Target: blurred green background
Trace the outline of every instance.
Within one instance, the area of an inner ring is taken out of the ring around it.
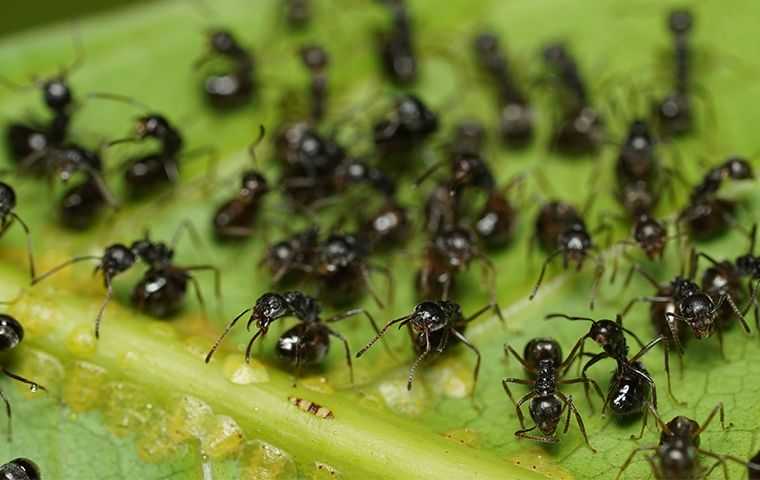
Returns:
[[[58,21],[69,21],[118,7],[133,5],[149,2],[155,0],[2,0],[0,12],[0,37],[11,33]]]

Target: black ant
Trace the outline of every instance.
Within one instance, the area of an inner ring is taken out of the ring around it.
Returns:
[[[652,212],[660,199],[662,168],[656,150],[656,141],[651,132],[647,123],[641,119],[632,121],[625,141],[618,154],[615,168],[618,186],[616,195],[618,200],[626,211],[635,216]]]
[[[311,97],[311,113],[310,118],[313,123],[317,123],[323,119],[327,107],[328,93],[326,71],[330,61],[327,51],[319,45],[308,45],[301,48],[299,51],[302,63],[309,70],[311,77],[310,91]]]
[[[575,350],[562,362],[561,357],[561,350],[553,339],[535,339],[526,346],[524,359],[511,347],[507,345],[506,350],[512,353],[529,374],[530,379],[524,379],[507,377],[502,379],[503,388],[515,407],[521,429],[515,432],[515,436],[546,443],[556,443],[560,440],[557,435],[557,428],[566,409],[567,409],[567,418],[564,429],[564,434],[568,431],[571,413],[574,415],[587,446],[594,452],[596,451],[589,442],[583,421],[572,399],[558,390],[559,385],[582,383],[591,383],[601,398],[604,399],[601,390],[594,380],[586,377],[582,378],[564,379],[565,374],[576,358]],[[531,386],[531,391],[516,401],[508,385],[510,383],[526,385]],[[530,399],[529,412],[535,424],[532,428],[526,428],[521,406]],[[541,431],[541,435],[529,434],[537,428]],[[547,341],[552,344],[547,350]]]
[[[285,317],[296,317],[300,323],[284,332],[278,341],[277,352],[282,358],[294,364],[300,376],[301,367],[321,364],[329,350],[331,336],[341,341],[344,346],[352,384],[354,379],[350,350],[348,343],[344,336],[330,328],[328,324],[361,314],[367,317],[376,332],[380,332],[373,318],[366,310],[359,308],[349,310],[326,319],[320,318],[321,309],[316,299],[298,291],[289,291],[281,294],[272,292],[266,293],[259,297],[254,306],[245,309],[230,322],[222,334],[216,341],[205,358],[205,362],[209,363],[213,355],[223,340],[241,317],[252,312],[246,326],[247,331],[255,322],[257,330],[248,343],[245,354],[246,363],[250,361],[253,344],[257,338],[265,336],[272,322]]]
[[[249,102],[255,90],[254,67],[254,59],[251,53],[240,44],[230,31],[220,29],[208,32],[208,52],[195,62],[196,69],[212,59],[217,55],[225,58],[234,63],[234,69],[230,72],[219,74],[212,74],[206,77],[203,82],[203,89],[208,102],[216,109],[228,109],[238,107]]]
[[[0,352],[8,352],[14,350],[24,338],[24,330],[20,322],[10,315],[4,314],[0,314]],[[45,387],[11,372],[7,368],[2,367],[1,371],[5,376],[29,386],[32,392],[39,390],[48,391]],[[0,398],[4,402],[8,421],[7,425],[8,431],[7,435],[10,442],[12,435],[12,412],[10,402],[0,389]]]
[[[25,233],[27,245],[27,252],[30,275],[32,279],[35,277],[35,268],[32,250],[31,234],[27,225],[15,211],[16,205],[16,194],[14,189],[8,183],[0,182],[0,236],[2,236],[13,223],[15,220],[19,224]]]
[[[473,222],[473,229],[487,248],[492,249],[499,249],[504,247],[512,241],[518,221],[518,210],[508,197],[509,192],[523,181],[523,175],[517,175],[500,188],[491,190],[483,206],[477,213]]]
[[[582,268],[584,262],[591,252],[598,249],[595,245],[582,217],[574,207],[561,201],[552,201],[545,204],[540,210],[535,224],[536,228],[535,235],[542,247],[550,253],[543,264],[541,271],[533,290],[529,298],[531,300],[535,297],[542,282],[548,266],[557,256],[562,255],[564,268],[567,269],[570,262],[575,263],[578,271]],[[593,309],[598,284],[604,272],[604,265],[601,257],[597,254],[593,258],[596,264],[589,308]]]
[[[691,12],[687,10],[673,10],[668,17],[668,28],[673,36],[674,44],[674,55],[675,67],[673,91],[652,107],[659,129],[664,136],[671,137],[688,133],[693,127],[693,113],[689,83],[690,58],[691,54],[689,43],[689,34],[693,26],[693,17]]]
[[[643,301],[655,304],[662,304],[666,309],[663,318],[669,332],[669,338],[677,347],[679,354],[683,355],[683,348],[680,339],[682,334],[678,326],[680,321],[686,325],[697,339],[709,338],[716,332],[720,344],[721,352],[723,352],[723,344],[722,331],[718,328],[717,320],[723,306],[724,302],[728,302],[734,312],[739,319],[745,331],[750,332],[749,326],[733,300],[731,294],[724,292],[719,296],[717,302],[693,281],[697,265],[697,255],[693,255],[688,277],[678,276],[670,282],[668,289],[649,276],[638,266],[633,267],[629,276],[636,270],[658,289],[658,296],[643,296],[632,299],[620,315],[624,316],[635,303]],[[672,303],[673,311],[667,308]]]
[[[324,294],[332,303],[340,304],[353,300],[364,288],[381,309],[384,305],[372,286],[370,272],[378,272],[384,275],[388,282],[388,296],[390,301],[393,285],[391,273],[387,268],[377,265],[367,264],[367,257],[369,253],[368,246],[360,235],[332,233],[318,245],[314,261],[314,271],[324,287]]]
[[[7,480],[40,480],[42,477],[39,468],[36,463],[29,459],[20,457],[12,460],[6,464],[0,465],[0,476]]]
[[[392,15],[391,28],[387,31],[377,32],[377,46],[384,71],[391,80],[400,84],[411,84],[417,79],[417,61],[412,36],[412,22],[404,0],[379,0],[387,5]]]
[[[438,130],[439,122],[437,114],[430,110],[420,98],[414,95],[406,94],[396,98],[394,106],[383,119],[376,123],[373,128],[373,135],[375,146],[386,154],[395,153],[407,153],[413,148]]]
[[[515,146],[524,146],[532,140],[534,130],[535,116],[526,96],[518,87],[515,82],[506,55],[500,46],[498,38],[495,34],[486,32],[476,35],[474,43],[474,49],[479,65],[491,78],[499,94],[500,114],[500,132],[505,143]]]
[[[468,317],[464,317],[459,304],[445,300],[425,301],[416,305],[412,313],[393,320],[387,323],[369,343],[356,353],[358,359],[383,336],[391,326],[396,325],[400,328],[404,325],[408,325],[408,329],[417,357],[409,369],[407,384],[407,390],[411,390],[417,366],[431,353],[441,354],[455,344],[460,342],[474,352],[477,359],[473,374],[474,382],[472,392],[473,396],[477,383],[481,360],[481,355],[478,349],[463,335],[468,324],[490,309],[499,309],[495,304],[485,306]]]
[[[388,198],[383,205],[366,219],[363,222],[359,229],[359,236],[367,241],[372,251],[379,250],[387,250],[394,246],[402,244],[408,239],[411,233],[411,228],[409,216],[407,209],[402,205],[392,198]]]
[[[424,206],[425,231],[433,236],[444,229],[448,228],[452,228],[459,223],[461,196],[461,192],[452,185],[451,181],[441,181],[429,193]]]
[[[616,361],[617,366],[612,378],[603,411],[609,406],[615,415],[628,416],[643,413],[650,396],[656,409],[657,403],[656,389],[654,381],[639,359],[658,344],[665,341],[665,367],[668,380],[668,392],[675,399],[670,384],[670,371],[666,339],[665,335],[659,335],[645,345],[635,333],[623,326],[622,316],[618,315],[615,321],[607,319],[595,320],[589,317],[571,316],[559,313],[546,315],[545,319],[562,318],[574,321],[588,321],[592,324],[587,333],[579,339],[572,351],[578,351],[578,358],[583,358],[585,341],[590,338],[602,348],[602,352],[587,355],[592,357],[582,366],[581,377],[586,379],[588,369],[603,359],[610,358]],[[624,334],[630,335],[642,349],[629,359],[629,347]],[[586,396],[588,397],[588,385],[584,385]]]
[[[688,205],[679,213],[678,222],[685,222],[693,239],[709,239],[721,234],[734,224],[733,218],[737,204],[734,201],[718,197],[717,193],[724,179],[741,180],[750,180],[755,178],[752,167],[746,159],[739,157],[731,157],[723,163],[709,170],[699,184],[693,188]]]
[[[748,466],[748,480],[760,480],[760,452],[756,453],[750,460]]]
[[[250,237],[254,232],[253,225],[261,206],[263,197],[270,192],[270,187],[266,178],[262,173],[254,169],[249,169],[242,172],[240,190],[230,199],[226,201],[216,209],[212,221],[214,232],[217,238],[226,240]],[[259,137],[249,148],[249,155],[255,160],[255,148],[264,139],[265,129],[261,125]]]
[[[303,29],[310,23],[312,16],[312,0],[283,0],[286,21],[289,26],[294,29]]]
[[[294,283],[301,275],[313,273],[316,256],[319,249],[319,230],[314,226],[294,234],[283,240],[275,243],[269,247],[265,255],[259,263],[263,266],[267,266],[272,276],[272,283],[276,285],[282,283]]]
[[[452,290],[454,278],[458,273],[465,271],[474,260],[480,260],[487,275],[487,279],[492,305],[496,305],[495,269],[492,262],[480,250],[477,245],[477,238],[472,230],[464,227],[448,227],[435,234],[426,249],[424,264],[418,273],[419,293],[422,298],[440,298],[447,301]],[[501,319],[501,313],[497,305],[495,310]]]
[[[726,429],[724,419],[723,403],[719,403],[713,409],[701,426],[696,421],[684,416],[677,416],[667,423],[660,418],[655,409],[650,406],[649,411],[654,417],[661,433],[658,446],[642,447],[635,448],[621,466],[616,479],[620,479],[623,473],[628,467],[637,453],[644,452],[652,452],[651,456],[646,458],[656,479],[697,478],[707,478],[714,468],[720,465],[723,469],[725,479],[729,478],[726,461],[729,460],[751,468],[756,466],[732,455],[722,454],[717,454],[700,447],[700,435],[709,425],[718,413],[722,431]],[[710,469],[706,469],[700,465],[700,455],[711,458],[718,461]]]
[[[554,43],[545,47],[543,51],[544,60],[556,73],[566,93],[566,106],[559,125],[555,130],[552,136],[552,147],[567,154],[577,154],[594,153],[598,148],[603,140],[604,128],[604,121],[600,114],[590,106],[586,85],[579,72],[575,60],[565,46],[560,43]]]

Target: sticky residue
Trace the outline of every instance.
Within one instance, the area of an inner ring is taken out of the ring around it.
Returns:
[[[452,398],[463,398],[469,395],[474,385],[474,379],[472,369],[467,362],[456,356],[446,356],[437,361],[424,370],[423,376],[427,385],[437,394],[446,396]]]
[[[268,382],[270,379],[267,369],[262,363],[254,359],[251,360],[250,363],[246,363],[243,355],[237,354],[230,354],[225,357],[223,367],[224,376],[232,383],[242,385]]]
[[[323,376],[311,376],[299,380],[299,385],[307,389],[320,393],[327,394],[331,394],[335,392],[334,388],[330,384],[327,378]]]
[[[203,452],[211,458],[215,460],[221,459],[237,453],[241,450],[244,442],[244,436],[242,430],[233,418],[227,416],[219,415],[214,418],[214,422],[205,434],[201,439]]]
[[[97,346],[97,342],[94,336],[92,325],[84,324],[80,324],[71,330],[69,334],[66,338],[65,344],[68,351],[76,357],[89,358],[95,353]]]
[[[443,433],[443,436],[462,445],[475,448],[479,447],[480,443],[480,436],[478,432],[469,428],[461,428],[459,429],[454,429]]]
[[[107,384],[105,389],[107,397],[104,413],[104,423],[114,435],[121,437],[129,435],[146,424],[151,414],[152,405],[144,393],[144,389],[134,384],[125,382],[112,382]]]
[[[271,445],[261,441],[256,440],[248,442],[244,445],[243,452],[240,458],[241,476],[241,480],[288,480],[297,477],[297,470],[293,459],[285,452]]]
[[[553,463],[551,457],[546,455],[544,451],[534,448],[529,448],[508,459],[515,465],[541,474],[549,479],[560,480],[571,480],[574,478],[572,474],[566,470],[562,469],[559,465]]]
[[[213,424],[214,419],[213,412],[210,406],[204,402],[194,397],[185,395],[180,398],[168,409],[174,413],[169,417],[168,425],[170,437],[174,442],[179,443],[192,438],[202,438],[206,432],[209,426]]]
[[[315,462],[310,477],[313,480],[319,480],[338,479],[342,477],[338,471],[333,467],[325,463],[321,462]]]
[[[94,364],[83,361],[76,361],[68,367],[63,386],[63,400],[74,412],[82,412],[94,409],[99,405],[103,397],[103,390],[106,379],[107,373],[106,369]]]
[[[143,461],[147,463],[158,463],[170,459],[175,453],[178,445],[171,441],[168,425],[168,413],[160,408],[153,409],[151,417],[140,432],[137,441],[137,448],[138,454]]]
[[[36,291],[30,291],[23,295],[20,299],[9,307],[8,313],[16,318],[24,327],[26,335],[31,336],[44,336],[49,334],[60,325],[64,324],[63,315],[60,306],[53,302],[56,297],[55,293],[48,291],[44,294]]]
[[[428,394],[422,381],[415,382],[411,391],[407,390],[407,382],[405,378],[395,378],[383,382],[378,385],[377,389],[387,406],[394,412],[406,415],[420,415],[425,411],[428,401]]]
[[[15,365],[10,370],[48,389],[48,392],[53,394],[57,393],[56,389],[64,375],[64,368],[57,358],[47,353],[35,349],[25,348],[23,355],[17,357],[20,362],[17,366]],[[34,398],[40,394],[40,391],[20,382],[14,382],[15,386],[22,392],[26,398]]]

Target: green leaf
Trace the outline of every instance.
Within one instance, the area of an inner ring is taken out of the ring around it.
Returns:
[[[243,329],[233,333],[210,366],[202,362],[205,353],[226,322],[269,288],[267,273],[255,267],[268,241],[278,237],[276,198],[269,199],[261,236],[242,246],[213,245],[209,223],[214,207],[237,188],[230,176],[248,162],[245,151],[262,123],[272,132],[280,119],[283,100],[299,108],[297,97],[305,94],[307,77],[293,52],[301,44],[319,40],[332,55],[330,112],[332,120],[358,103],[366,106],[351,119],[358,128],[358,149],[367,148],[366,127],[393,97],[379,78],[372,50],[373,31],[388,20],[380,7],[337,0],[318,5],[313,28],[290,34],[278,19],[279,1],[214,1],[212,14],[200,13],[188,2],[168,2],[87,20],[76,26],[86,51],[85,64],[71,76],[75,92],[112,92],[135,97],[180,124],[192,149],[214,145],[221,158],[220,183],[206,180],[203,162],[188,162],[181,186],[168,197],[126,206],[91,231],[77,235],[57,227],[54,205],[59,194],[31,179],[11,179],[19,194],[19,212],[31,226],[41,272],[76,254],[99,253],[108,242],[129,242],[148,227],[155,238],[169,238],[179,223],[188,218],[202,231],[205,246],[180,245],[178,263],[214,263],[224,271],[224,302],[208,322],[190,299],[184,314],[166,323],[136,314],[127,301],[136,276],[117,279],[116,300],[108,307],[98,343],[91,335],[92,323],[103,294],[101,282],[83,264],[29,289],[22,234],[14,227],[1,239],[0,298],[20,297],[8,309],[27,329],[24,344],[8,360],[9,366],[49,387],[47,395],[2,383],[14,406],[14,442],[0,444],[1,459],[28,455],[40,464],[46,478],[417,478],[611,478],[636,443],[628,440],[639,424],[621,425],[578,402],[597,455],[588,451],[574,425],[555,448],[515,439],[516,415],[500,384],[501,377],[523,375],[518,366],[503,357],[504,342],[520,350],[530,337],[552,335],[568,348],[585,331],[579,323],[543,321],[550,311],[586,316],[591,273],[564,273],[557,267],[533,303],[526,299],[544,256],[526,256],[535,210],[526,200],[515,244],[493,257],[498,270],[499,301],[507,316],[506,328],[490,315],[476,321],[465,333],[481,351],[484,361],[474,403],[470,401],[472,354],[461,347],[422,367],[411,395],[405,392],[405,373],[413,357],[406,333],[393,331],[388,338],[396,359],[379,347],[355,361],[356,385],[350,384],[342,353],[336,344],[323,370],[309,372],[294,388],[292,375],[273,355],[274,332],[262,343],[250,368],[243,365],[242,350],[248,338]],[[431,161],[453,122],[472,116],[494,123],[493,99],[474,74],[469,51],[470,35],[483,25],[501,32],[521,72],[539,71],[537,50],[546,40],[568,38],[601,103],[616,91],[639,87],[645,96],[661,91],[670,77],[656,60],[669,45],[663,21],[668,8],[659,2],[486,2],[418,0],[413,5],[424,62],[417,91],[436,108],[447,106],[444,129],[419,162]],[[732,152],[754,153],[757,110],[750,102],[760,93],[754,79],[757,1],[693,4],[697,19],[695,46],[714,61],[700,63],[695,75],[715,109],[714,120],[703,107],[699,136],[661,148],[666,159],[681,156],[685,177],[696,182],[704,160],[713,165]],[[703,448],[747,458],[757,448],[760,378],[758,341],[733,328],[725,337],[728,361],[721,359],[715,339],[689,343],[683,376],[674,375],[676,393],[689,404],[675,407],[667,397],[661,359],[654,352],[645,361],[658,382],[663,418],[682,413],[699,421],[721,400],[733,426],[724,433],[714,424],[703,435]],[[532,149],[510,153],[492,141],[488,154],[502,181],[537,166],[544,171],[559,196],[582,205],[588,178],[594,178],[594,214],[617,209],[611,196],[613,148],[594,159],[566,159],[544,151],[554,105],[544,89],[531,90],[540,108],[540,137]],[[262,92],[251,108],[227,116],[208,112],[200,94],[200,76],[190,65],[204,50],[204,29],[224,24],[255,50],[262,76]],[[20,83],[31,74],[50,75],[74,58],[70,25],[13,36],[0,41],[0,61],[4,76]],[[93,100],[84,102],[74,121],[74,137],[89,146],[125,135],[138,111],[128,106]],[[402,254],[386,258],[395,276],[395,301],[383,311],[364,301],[378,319],[388,320],[408,312],[415,302],[411,278],[423,243],[420,237]],[[42,112],[37,92],[0,91],[0,114],[5,121]],[[613,317],[633,295],[648,294],[651,288],[637,282],[625,291],[604,283],[594,316]],[[489,301],[477,268],[465,277],[458,302],[470,313]],[[760,195],[754,183],[731,191],[745,206],[739,221],[748,225],[760,210]],[[733,257],[747,245],[741,234],[698,246],[716,257]],[[355,352],[373,335],[370,327],[357,318],[340,325]],[[289,397],[301,397],[331,409],[335,419],[319,419],[292,406]],[[626,325],[646,338],[654,335],[645,307],[631,313]],[[667,266],[644,263],[665,282],[677,272],[678,253],[671,247]],[[629,469],[625,478],[648,478],[648,464],[642,458]],[[626,109],[609,122],[614,140],[623,136]],[[135,151],[127,147],[108,151],[107,163],[113,165]],[[270,141],[258,153],[267,170],[274,167]],[[610,374],[599,366],[594,377],[605,386]],[[421,203],[422,193],[408,188],[404,198]],[[651,428],[640,445],[656,444],[657,434]],[[673,214],[677,203],[666,201],[661,214]],[[211,281],[202,277],[202,289],[211,297]],[[108,180],[120,194],[119,175]],[[527,200],[538,189],[529,181]],[[582,399],[581,388],[566,391]],[[367,101],[379,95],[381,106]]]

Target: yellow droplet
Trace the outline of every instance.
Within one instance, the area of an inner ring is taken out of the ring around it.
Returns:
[[[310,390],[321,393],[326,394],[331,394],[335,392],[334,388],[328,383],[328,379],[323,376],[313,376],[299,380],[299,385]]]
[[[146,424],[150,416],[152,406],[140,387],[134,384],[123,382],[113,382],[106,385],[107,400],[104,411],[104,423],[114,435],[122,437],[132,433]]]
[[[321,462],[315,462],[310,477],[313,480],[319,480],[338,479],[342,478],[339,472],[333,467],[325,463]]]
[[[153,409],[151,417],[144,427],[137,442],[137,448],[138,454],[142,460],[148,463],[156,463],[168,460],[176,451],[177,445],[171,441],[168,426],[168,413],[162,409]]]
[[[69,352],[78,357],[90,358],[96,350],[97,346],[97,341],[94,335],[92,325],[81,324],[73,328],[66,339],[66,346]]]
[[[231,383],[236,384],[243,385],[255,383],[264,383],[270,380],[269,374],[267,368],[260,362],[252,358],[250,363],[246,363],[244,356],[237,354],[231,354],[225,357],[223,368],[223,374]]]
[[[411,391],[407,390],[407,383],[406,378],[396,378],[380,383],[377,388],[380,395],[383,399],[388,407],[394,412],[406,415],[419,415],[425,411],[426,406],[428,399],[428,395],[424,383],[419,381],[415,382]]]
[[[469,428],[462,428],[460,429],[454,429],[443,433],[443,436],[466,446],[473,447],[478,447],[480,443],[480,436],[478,432]]]
[[[63,314],[59,306],[55,304],[53,300],[58,292],[46,287],[44,296],[41,291],[31,290],[20,299],[9,307],[8,313],[13,316],[24,326],[25,334],[32,337],[37,336],[41,337],[48,335],[56,329],[60,325],[66,324],[63,320]]]
[[[192,396],[185,395],[179,398],[169,410],[173,412],[170,416],[168,421],[169,435],[173,442],[179,443],[192,438],[202,438],[214,420],[212,408],[204,402]]]
[[[241,480],[289,480],[297,477],[297,470],[293,459],[283,451],[271,445],[261,441],[256,440],[245,443],[241,458]]]
[[[457,356],[444,356],[429,366],[422,374],[426,383],[436,394],[443,395],[452,398],[462,398],[468,396],[473,388],[474,382],[472,367],[461,358]]]
[[[242,430],[233,418],[227,416],[219,415],[215,417],[215,421],[209,430],[202,438],[202,449],[204,453],[214,460],[218,460],[229,456],[239,452],[242,448],[244,441],[244,436]]]
[[[64,369],[60,361],[55,357],[45,352],[27,347],[23,347],[22,354],[14,356],[18,363],[14,363],[10,370],[18,374],[43,387],[47,388],[49,393],[57,393],[61,381],[64,377]],[[30,399],[40,397],[41,389],[19,382],[13,382],[16,388],[23,393],[24,397]]]
[[[74,412],[82,412],[91,410],[97,407],[103,398],[103,387],[106,379],[107,373],[106,369],[92,363],[81,361],[76,361],[68,368],[63,387],[63,400]]]

